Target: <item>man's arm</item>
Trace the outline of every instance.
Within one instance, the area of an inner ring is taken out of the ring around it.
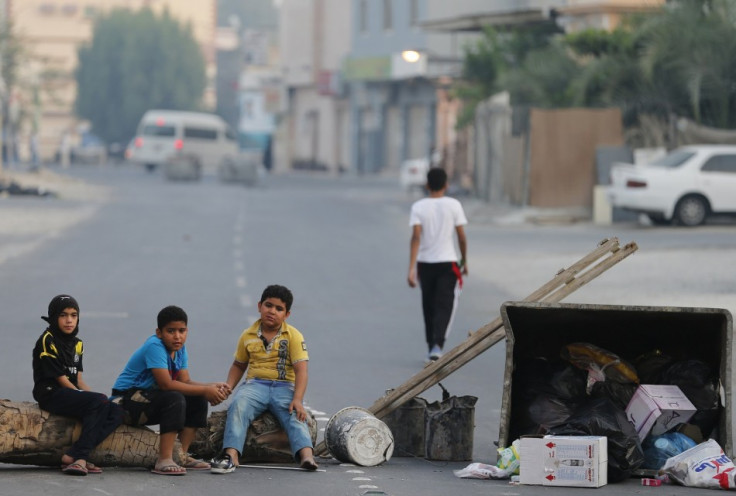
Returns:
[[[78,389],[86,391],[91,391],[91,388],[87,385],[82,376],[82,372],[78,372],[77,377],[77,379]]]
[[[416,273],[417,258],[419,249],[422,229],[421,224],[412,225],[412,235],[410,241],[410,259],[409,270],[407,280],[410,287],[415,287],[417,282]]]
[[[221,383],[199,384],[192,384],[187,368],[179,371],[179,376],[177,380],[171,379],[168,369],[158,368],[151,368],[151,372],[159,388],[163,391],[177,391],[189,396],[202,396],[214,406],[225,400],[228,396],[227,392],[222,386],[226,386]]]
[[[239,362],[236,359],[232,364],[229,370],[226,382],[228,386],[231,390],[234,390],[244,373],[247,368],[247,364]]]
[[[456,226],[456,231],[458,239],[458,244],[460,249],[461,257],[461,265],[462,274],[468,275],[467,250],[467,242],[466,237],[463,225],[458,225],[460,226]]]
[[[307,418],[307,413],[303,405],[303,398],[306,391],[308,379],[308,360],[303,360],[293,364],[295,375],[295,385],[294,396],[289,408],[290,413],[294,410],[296,410],[298,420],[304,422]]]

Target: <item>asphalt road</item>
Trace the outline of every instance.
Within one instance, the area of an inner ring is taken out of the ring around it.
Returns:
[[[95,389],[108,390],[130,354],[154,330],[157,311],[168,303],[182,306],[190,315],[189,347],[192,378],[203,381],[224,380],[239,333],[257,317],[256,306],[262,288],[273,282],[290,286],[296,298],[289,321],[305,334],[310,351],[310,380],[306,402],[323,425],[333,413],[347,406],[367,406],[423,368],[424,351],[419,291],[409,289],[405,282],[409,240],[408,209],[414,198],[400,190],[392,177],[330,177],[299,175],[267,177],[255,188],[220,184],[211,176],[198,183],[174,183],[131,166],[73,168],[68,174],[110,188],[104,202],[70,198],[53,200],[7,198],[0,200],[0,218],[19,206],[42,217],[85,210],[84,221],[56,229],[51,237],[38,233],[2,233],[1,243],[29,242],[0,262],[0,329],[5,343],[0,349],[0,396],[17,401],[31,400],[30,351],[44,324],[40,319],[53,295],[64,292],[74,295],[81,304],[80,336],[85,340],[85,378]],[[472,224],[468,225],[470,271],[448,346],[460,345],[466,335],[498,317],[501,302],[521,299],[589,251],[603,238],[617,235],[623,243],[636,240],[640,248],[637,253],[568,298],[566,302],[736,308],[733,251],[736,244],[736,228],[728,223],[692,229],[656,228],[633,224],[599,227],[586,223],[537,225],[512,221],[474,200],[464,200]],[[504,481],[460,480],[451,473],[470,462],[441,463],[396,456],[377,468],[348,467],[327,459],[322,463],[326,471],[312,474],[276,469],[241,469],[227,477],[195,472],[183,478],[165,478],[130,469],[109,469],[100,477],[64,478],[55,469],[0,465],[0,494],[200,494],[214,491],[242,491],[269,494],[301,493],[306,495],[385,494],[568,494],[569,490],[507,485]],[[476,396],[473,461],[495,463],[506,350],[499,344],[441,382],[451,394]],[[663,489],[640,487],[633,481],[596,490],[604,495]],[[435,386],[421,396],[432,402],[440,398],[441,390]],[[685,494],[690,489],[670,487],[667,494]],[[34,235],[44,242],[31,244]]]

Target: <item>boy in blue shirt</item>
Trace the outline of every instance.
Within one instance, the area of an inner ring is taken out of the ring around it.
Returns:
[[[119,397],[126,414],[126,421],[131,425],[160,425],[160,438],[159,455],[152,472],[161,475],[184,475],[188,469],[199,470],[208,470],[211,465],[187,455],[181,466],[173,461],[173,449],[178,434],[183,453],[186,453],[196,434],[196,429],[207,425],[207,402],[214,406],[225,400],[230,395],[230,387],[225,383],[202,383],[193,381],[189,376],[188,365],[188,354],[185,346],[188,330],[188,318],[184,310],[176,306],[167,306],[158,313],[156,334],[149,337],[139,349],[135,351],[113,386],[113,397]]]

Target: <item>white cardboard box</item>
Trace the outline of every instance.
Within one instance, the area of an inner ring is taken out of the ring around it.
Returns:
[[[693,405],[677,386],[671,385],[640,385],[631,399],[626,409],[627,418],[635,427],[641,442],[650,434],[655,435],[661,435],[678,425],[686,422],[696,413],[696,409]]]
[[[522,437],[520,441],[520,483],[532,485],[579,487],[599,487],[607,484],[608,455],[607,450],[607,438],[603,436],[544,436],[543,438],[535,437]]]

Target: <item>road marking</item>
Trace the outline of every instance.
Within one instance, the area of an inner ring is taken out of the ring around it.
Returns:
[[[233,243],[234,245],[238,245],[242,244],[242,236],[238,235],[237,235],[233,237]]]
[[[243,294],[240,296],[240,300],[241,306],[242,306],[247,308],[252,306],[252,301],[249,295],[247,294]]]
[[[108,496],[113,496],[113,494],[98,488],[93,488],[93,490],[99,492]]]
[[[364,471],[355,469],[357,470],[347,470],[346,473],[352,473],[361,474],[365,473]]]
[[[241,276],[240,276],[236,278],[236,286],[240,288],[244,288],[247,286],[245,277]]]
[[[236,260],[234,263],[234,267],[236,271],[243,271],[245,266],[244,265],[243,261],[239,260]]]
[[[237,259],[241,258],[243,253],[241,249],[237,248],[233,249],[233,256]]]
[[[379,487],[372,485],[365,484],[363,485],[359,485],[359,489],[376,489]]]
[[[354,481],[371,481],[371,479],[367,477],[355,477],[351,479]]]
[[[328,417],[316,417],[316,420],[319,421],[328,421],[331,419]]]

